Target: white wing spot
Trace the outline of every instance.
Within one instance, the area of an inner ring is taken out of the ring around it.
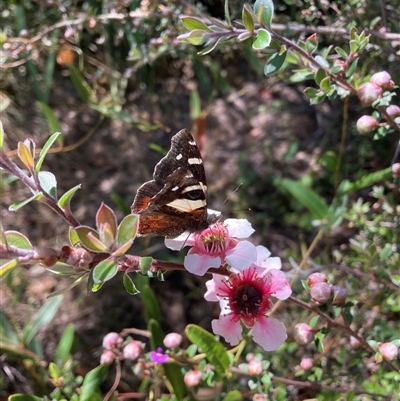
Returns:
[[[170,190],[174,191],[177,191],[179,188],[179,186],[176,186]]]
[[[202,164],[202,159],[198,158],[189,158],[188,161],[188,163],[192,165],[195,164],[200,164],[198,165]]]
[[[189,186],[183,189],[182,193],[185,193],[190,192],[196,190],[203,190],[204,192],[202,185],[198,184],[200,185],[195,185]]]
[[[181,160],[183,156],[181,155],[183,154],[180,154],[176,156],[176,160]]]
[[[196,146],[196,142],[194,141],[188,141],[189,144],[193,146]]]
[[[205,200],[195,200],[177,199],[167,204],[167,206],[171,207],[179,211],[184,212],[188,212],[206,207],[207,205]]]

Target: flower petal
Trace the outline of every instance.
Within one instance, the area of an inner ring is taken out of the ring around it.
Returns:
[[[181,234],[177,237],[172,239],[165,238],[165,246],[170,249],[173,250],[181,250],[183,247],[188,246],[193,246],[194,244],[194,234],[191,234],[187,232],[185,232]]]
[[[221,257],[212,257],[208,255],[188,254],[184,259],[184,265],[187,271],[196,275],[203,276],[207,272],[209,268],[213,267],[217,268],[221,266]]]
[[[265,268],[268,270],[276,269],[279,270],[281,269],[282,265],[281,259],[278,257],[270,257],[260,263],[260,266]]]
[[[257,252],[257,257],[256,264],[261,266],[261,263],[265,261],[271,254],[271,252],[265,247],[261,245],[257,245],[259,246],[256,246]]]
[[[250,267],[254,263],[257,258],[257,252],[256,248],[253,244],[248,241],[240,241],[235,247],[227,251],[225,258],[228,264],[237,270],[242,271]]]
[[[216,295],[218,294],[223,296],[224,292],[221,295],[220,287],[223,289],[224,287],[223,282],[225,278],[224,277],[224,276],[212,274],[213,278],[210,280],[206,282],[207,291],[204,296],[204,298],[208,301],[212,302],[219,301],[220,298]]]
[[[233,319],[231,315],[227,315],[225,316],[221,315],[218,319],[214,319],[211,323],[213,332],[223,337],[229,344],[233,346],[237,345],[242,338],[242,329],[240,321]]]
[[[292,293],[292,290],[289,283],[286,278],[285,274],[279,270],[273,269],[269,271],[269,276],[270,274],[269,280],[271,280],[270,289],[272,295],[277,298],[281,300],[287,299]]]
[[[249,222],[245,219],[225,219],[224,224],[227,228],[230,236],[232,237],[239,238],[246,238],[250,236],[255,230],[254,230]]]
[[[260,345],[265,351],[274,351],[285,341],[287,337],[286,330],[284,324],[276,319],[269,317],[261,317],[254,325],[252,332],[253,337],[254,341]]]

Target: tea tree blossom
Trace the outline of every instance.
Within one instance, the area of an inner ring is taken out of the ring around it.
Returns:
[[[257,250],[255,246],[248,241],[240,241],[237,239],[246,238],[254,232],[249,222],[244,219],[228,219],[223,223],[216,223],[200,233],[195,233],[188,236],[184,234],[172,240],[167,238],[165,245],[171,249],[178,250],[185,246],[192,246],[184,260],[184,266],[191,273],[202,276],[212,267],[217,268],[224,264],[237,270],[242,271],[250,267],[257,259]]]
[[[220,335],[233,346],[238,344],[242,337],[242,327],[241,322],[247,327],[252,329],[251,333],[255,342],[261,346],[267,351],[275,351],[287,338],[285,326],[278,320],[267,315],[274,305],[270,299],[272,295],[281,300],[288,298],[292,291],[283,272],[276,269],[268,269],[253,265],[249,269],[233,274],[227,279],[219,275],[213,275],[213,279],[206,283],[208,290],[205,295],[205,299],[209,301],[219,301],[221,306],[221,313],[219,318],[212,321],[213,332]]]

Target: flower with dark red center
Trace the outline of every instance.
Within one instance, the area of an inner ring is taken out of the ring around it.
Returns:
[[[272,309],[273,304],[269,297],[273,296],[279,299],[285,299],[291,295],[291,289],[283,272],[276,269],[270,270],[253,265],[249,269],[233,274],[227,279],[217,275],[213,275],[213,279],[206,283],[208,290],[204,298],[209,301],[220,301],[221,309],[221,314],[219,318],[212,321],[213,332],[220,335],[233,346],[239,343],[242,336],[242,330],[241,321],[247,327],[252,329],[253,340],[260,345],[267,351],[276,350],[286,338],[286,330],[283,324],[278,320],[268,316],[268,312]]]
[[[165,242],[167,247],[176,250],[180,250],[184,245],[192,246],[184,260],[184,266],[191,273],[202,276],[212,267],[217,268],[225,264],[239,271],[249,268],[257,259],[257,250],[255,246],[248,241],[239,241],[235,238],[246,238],[254,232],[249,222],[243,219],[228,219],[223,223],[216,223],[199,233],[191,234],[189,237],[182,235],[174,239],[167,239]]]

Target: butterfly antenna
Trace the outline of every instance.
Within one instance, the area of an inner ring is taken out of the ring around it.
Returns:
[[[243,184],[241,182],[236,189],[230,193],[228,197],[226,198],[222,204],[225,204],[229,199],[231,195],[235,193],[241,188]]]

